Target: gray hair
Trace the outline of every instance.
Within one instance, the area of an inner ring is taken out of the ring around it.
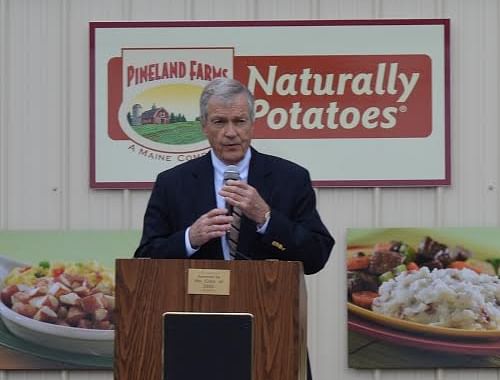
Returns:
[[[250,121],[253,123],[255,118],[254,103],[254,97],[247,87],[237,80],[226,78],[216,78],[206,85],[200,97],[200,117],[202,125],[206,124],[208,113],[208,103],[211,97],[216,97],[221,99],[225,102],[229,103],[237,96],[242,94],[246,96]]]

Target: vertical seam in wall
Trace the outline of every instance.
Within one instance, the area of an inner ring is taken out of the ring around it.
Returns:
[[[443,199],[444,189],[443,187],[440,187],[436,188],[436,218],[435,222],[438,227],[444,226],[443,225]]]
[[[320,0],[311,0],[311,15],[314,20],[314,18],[319,19],[320,17]]]
[[[382,13],[382,4],[381,0],[374,0],[374,18],[380,18]]]
[[[69,229],[70,209],[70,178],[69,163],[71,158],[69,153],[70,135],[70,113],[68,110],[70,103],[70,69],[68,64],[70,51],[69,47],[70,33],[68,20],[70,16],[70,2],[63,0],[60,1],[61,13],[60,11],[61,22],[61,34],[60,47],[61,51],[60,55],[61,59],[60,94],[61,94],[60,105],[60,120],[61,126],[60,155],[61,159],[60,168],[60,225],[61,229],[65,230]]]
[[[122,222],[122,226],[121,226],[123,230],[129,230],[132,222],[131,217],[131,204],[130,200],[131,194],[131,190],[127,189],[124,189],[122,195],[122,205],[123,213]]]
[[[499,192],[500,171],[499,167],[500,159],[498,149],[496,149],[496,161],[497,165],[496,182],[494,185],[494,189],[497,193],[497,203],[496,222],[497,226],[500,221],[500,190]],[[496,98],[498,102],[500,98],[500,76],[497,76]],[[497,25],[496,40],[499,41],[500,39],[500,29]],[[496,19],[499,20],[500,18],[500,8],[497,4],[497,15]],[[500,146],[500,133],[497,136],[496,146]],[[497,50],[497,62],[500,62],[500,50]],[[498,108],[496,108],[496,120],[499,120],[499,116],[500,117]],[[499,380],[500,380],[500,369],[497,369],[497,376]]]
[[[436,377],[435,375],[436,380],[443,380],[444,378],[444,373],[443,369],[438,368],[435,373]]]
[[[382,191],[380,187],[375,187],[373,190],[373,206],[374,204],[373,213],[373,221],[374,227],[380,227],[381,223],[381,191]]]
[[[8,177],[8,143],[7,145],[8,132],[7,123],[9,114],[8,103],[9,84],[8,73],[8,53],[10,46],[7,36],[10,23],[8,0],[0,0],[0,77],[1,81],[0,88],[0,229],[4,230],[8,229],[8,193],[7,195],[8,187],[7,179]],[[7,372],[3,369],[0,373],[0,380],[7,380]]]
[[[437,17],[442,18],[444,17],[444,5],[443,0],[436,0],[436,6],[435,10],[436,10]]]
[[[483,1],[478,2],[479,7],[480,23],[479,30],[480,56],[479,83],[480,88],[478,92],[479,102],[479,115],[486,115],[484,103],[484,92],[486,88],[485,83],[485,74],[484,74],[486,63],[484,56],[485,48],[485,32],[486,22],[484,14],[485,10]],[[488,209],[485,205],[485,199],[487,204],[488,190],[486,185],[488,174],[483,171],[479,171],[480,175],[479,191],[480,197],[480,208],[481,212],[480,219],[483,225],[486,219],[487,212],[485,211]],[[488,154],[487,149],[487,144],[485,144],[485,137],[487,134],[485,130],[486,126],[484,119],[484,117],[479,117],[479,128],[478,135],[480,156],[479,154],[479,167],[484,167],[485,157]],[[486,190],[486,196],[482,196]]]
[[[131,191],[128,189],[122,189],[122,209],[123,211],[121,227],[122,230],[126,230],[130,228],[132,222],[131,217],[131,209],[130,211],[131,204],[130,199],[131,195]],[[124,19],[128,19],[131,20],[132,11],[133,5],[133,0],[128,0],[124,2],[125,6],[124,5],[123,13]]]
[[[69,153],[70,135],[70,113],[68,109],[70,104],[70,70],[69,66],[70,42],[69,44],[70,24],[68,21],[70,16],[70,4],[64,0],[60,0],[61,33],[60,47],[61,67],[60,87],[61,101],[61,126],[60,155],[61,159],[60,176],[60,227],[64,230],[69,229],[70,203],[69,195],[70,189],[70,166],[69,162],[71,158]],[[68,372],[63,369],[60,373],[61,380],[68,380]]]
[[[381,200],[381,189],[378,187],[373,189],[373,223],[375,227],[379,227],[381,218],[380,214],[381,204],[380,206]],[[374,0],[374,4],[373,15],[374,18],[380,18],[382,13],[382,7],[381,0]],[[373,376],[374,380],[381,380],[381,373],[380,369],[373,369]]]
[[[128,1],[124,1],[123,12],[123,19],[128,20],[132,20],[131,14],[132,15],[133,4],[133,0],[126,0]]]
[[[194,10],[193,1],[195,0],[189,0],[185,2],[186,6],[185,11],[186,17],[187,15],[186,19],[191,20],[195,19],[194,18]]]
[[[257,4],[257,0],[247,0],[246,4],[247,14],[247,19],[257,19],[257,13],[258,9]]]
[[[435,223],[439,227],[443,225],[443,207],[444,187],[438,187],[435,189],[436,201],[436,206],[435,204],[436,209],[435,213],[436,217]],[[443,0],[436,0],[436,7],[435,9],[436,13],[436,17],[443,18],[444,14],[444,7]],[[451,98],[451,91],[449,95]],[[436,378],[438,374],[436,371]],[[451,114],[451,109],[450,112]]]
[[[61,380],[69,380],[69,378],[68,371],[64,370],[62,371],[61,372]]]
[[[8,0],[0,0],[0,34],[1,38],[0,43],[0,76],[1,80],[0,91],[0,229],[4,230],[8,228],[8,155],[8,134],[7,121],[9,120],[8,95],[9,91],[8,64],[8,53],[10,46],[7,36],[10,23]]]

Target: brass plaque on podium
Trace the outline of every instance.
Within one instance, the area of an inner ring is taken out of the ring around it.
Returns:
[[[230,270],[212,269],[202,269],[188,268],[188,294],[220,295],[230,295]]]

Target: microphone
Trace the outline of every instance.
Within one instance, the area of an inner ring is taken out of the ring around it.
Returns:
[[[234,165],[230,165],[228,166],[227,166],[223,174],[223,180],[224,184],[226,184],[228,180],[241,180],[240,175],[238,167]],[[252,260],[252,258],[241,252],[237,250],[234,253],[234,257],[235,259],[244,260]],[[228,210],[228,215],[232,215],[233,211],[233,206],[226,202],[226,207]]]
[[[240,175],[238,167],[234,165],[228,165],[223,174],[223,180],[224,184],[226,184],[228,180],[240,180]],[[226,207],[228,210],[228,215],[231,215],[233,212],[233,206],[227,203],[226,202]]]

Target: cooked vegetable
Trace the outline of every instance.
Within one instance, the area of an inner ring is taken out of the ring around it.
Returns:
[[[378,277],[380,283],[382,283],[391,279],[394,278],[394,275],[392,271],[389,271],[384,273]]]
[[[370,264],[368,270],[369,273],[375,274],[379,274],[379,275],[392,270],[399,265],[403,263],[404,257],[401,253],[394,251],[383,250],[379,250],[374,252],[370,259]]]
[[[360,292],[356,292],[352,293],[352,297],[353,303],[361,307],[368,309],[370,309],[374,299],[378,297],[378,293],[377,292],[369,291],[358,291]]]
[[[498,275],[498,273],[500,265],[500,258],[492,258],[485,260],[488,262],[493,265],[496,274]]]
[[[467,259],[469,260],[465,261],[466,267],[480,274],[482,273],[495,276],[496,274],[495,270],[492,264],[488,262],[475,259]]]
[[[412,247],[405,243],[403,243],[400,245],[399,252],[403,254],[405,258],[404,261],[405,264],[409,263],[414,261],[416,257],[416,252]]]
[[[467,263],[466,265],[465,261],[455,261],[451,263],[450,264],[448,267],[454,269],[462,269],[467,268]]]
[[[414,262],[411,262],[406,265],[408,271],[417,270],[419,269],[418,265]]]
[[[392,270],[394,271],[392,271],[394,274],[396,276],[401,273],[406,271],[407,269],[406,265],[405,264],[401,264],[399,265]]]
[[[367,269],[370,263],[370,260],[368,256],[362,255],[359,252],[358,255],[354,257],[349,258],[347,261],[347,269],[351,271],[356,270]]]

